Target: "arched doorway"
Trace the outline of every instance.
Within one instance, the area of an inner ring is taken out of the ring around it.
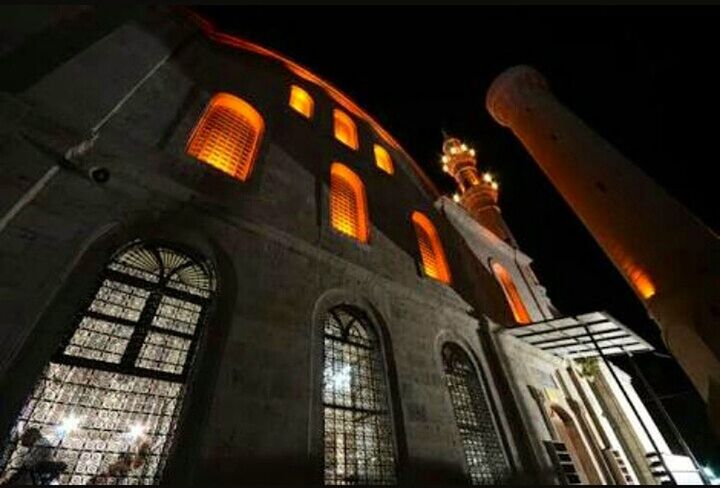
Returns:
[[[582,479],[583,483],[592,484],[602,484],[602,480],[598,473],[589,450],[572,415],[562,407],[556,404],[551,404],[549,410],[549,418],[558,436],[560,441],[564,443],[568,451],[572,457],[577,470]]]

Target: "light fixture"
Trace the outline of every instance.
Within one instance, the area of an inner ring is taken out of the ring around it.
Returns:
[[[475,150],[471,148],[469,151],[470,156],[473,156],[474,158],[475,154]]]
[[[453,199],[456,203],[460,202],[460,198],[459,194],[455,193],[452,198],[453,198]]]
[[[491,183],[492,181],[492,176],[490,173],[486,172],[485,174],[484,172],[482,177],[484,182]]]
[[[498,190],[499,186],[497,182],[492,182],[491,184],[491,188],[494,190]]]
[[[144,436],[146,430],[145,426],[137,423],[132,425],[127,433],[128,437],[133,441],[134,441],[143,436]]]
[[[442,163],[446,164],[449,161],[449,157],[447,155],[443,155],[441,159]]]
[[[71,414],[64,418],[59,428],[61,435],[67,435],[69,434],[78,428],[80,423],[82,419],[72,414]]]
[[[351,375],[351,365],[344,365],[341,370],[335,372],[330,375],[330,382],[334,390],[339,391],[349,391],[350,387]]]

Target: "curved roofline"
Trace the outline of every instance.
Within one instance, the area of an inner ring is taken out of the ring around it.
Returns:
[[[410,163],[413,170],[433,198],[438,198],[441,194],[435,185],[403,147],[371,116],[348,97],[328,82],[314,74],[299,64],[281,54],[241,38],[219,31],[211,21],[189,8],[185,7],[174,7],[200,28],[204,35],[212,41],[265,56],[280,62],[288,69],[298,76],[321,87],[338,103],[353,114],[369,123],[385,142],[401,153]]]

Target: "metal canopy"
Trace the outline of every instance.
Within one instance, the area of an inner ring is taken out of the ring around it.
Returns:
[[[604,356],[614,356],[655,350],[650,344],[605,312],[593,312],[574,317],[570,316],[522,325],[506,329],[506,333],[514,336],[529,344],[562,358],[569,358],[574,359],[596,357],[600,356],[599,348]]]

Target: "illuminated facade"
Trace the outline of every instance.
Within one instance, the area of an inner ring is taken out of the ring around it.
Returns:
[[[499,213],[497,182],[477,171],[474,152],[455,139],[446,141],[442,160],[459,185],[458,201],[440,195],[416,163],[378,122],[334,87],[280,54],[220,32],[190,12],[161,9],[132,11],[126,18],[91,8],[62,10],[63,23],[50,6],[14,25],[0,14],[0,25],[14,32],[0,47],[13,74],[0,80],[0,152],[4,171],[0,176],[0,287],[3,310],[0,332],[0,474],[2,482],[88,484],[188,483],[273,484],[387,484],[618,483],[653,482],[668,474],[653,472],[644,455],[670,451],[657,428],[644,435],[611,378],[615,372],[600,365],[590,380],[567,347],[554,352],[535,339],[557,320],[595,327],[615,323],[601,314],[567,319],[553,307]],[[60,47],[40,42],[48,32],[68,40]],[[631,347],[648,348],[631,334]]]

